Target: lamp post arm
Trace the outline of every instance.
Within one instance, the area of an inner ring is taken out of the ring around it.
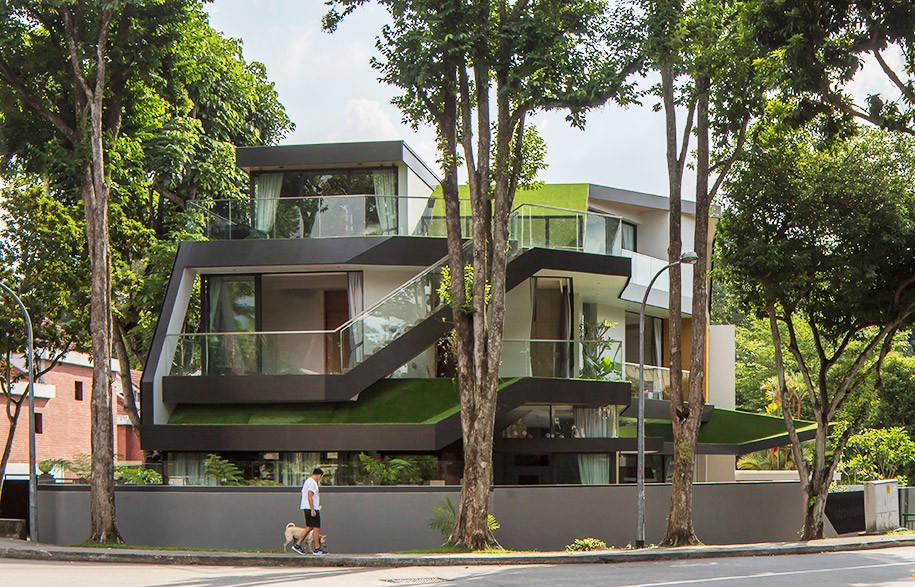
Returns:
[[[31,319],[26,307],[20,298],[11,288],[0,282],[0,288],[13,297],[19,306],[24,316],[27,332],[27,354],[29,421],[29,535],[32,542],[37,542],[37,492],[36,459],[35,416],[34,397],[34,361],[33,332]]]

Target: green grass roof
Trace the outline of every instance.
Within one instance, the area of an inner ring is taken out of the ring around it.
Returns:
[[[708,422],[701,425],[698,438],[698,443],[713,444],[741,444],[783,437],[785,443],[789,442],[787,432],[783,418],[748,412],[714,408]],[[646,421],[646,437],[662,437],[667,441],[673,441],[672,427],[668,421]],[[803,420],[795,420],[795,428],[800,432],[815,428],[815,423]],[[621,436],[634,437],[636,432],[634,426],[621,427]]]
[[[459,394],[454,381],[450,379],[386,379],[378,382],[360,394],[357,401],[290,404],[229,404],[223,405],[181,404],[176,407],[168,421],[173,425],[311,425],[334,424],[434,424],[460,411]],[[509,385],[518,379],[505,379],[499,388]]]
[[[320,424],[421,424],[438,422],[459,409],[459,398],[457,388],[451,379],[390,379],[381,381],[361,393],[357,401],[291,404],[217,405],[185,404],[178,405],[170,417],[169,424],[199,425],[297,425]]]

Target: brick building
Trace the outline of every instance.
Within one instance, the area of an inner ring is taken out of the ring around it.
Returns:
[[[90,356],[80,353],[70,353],[56,366],[39,378],[35,385],[36,431],[36,456],[39,461],[46,459],[63,459],[72,460],[80,454],[89,455],[91,442],[90,425],[92,370]],[[115,454],[118,462],[134,463],[144,461],[138,438],[131,427],[124,405],[120,376],[116,370],[118,365],[112,363],[113,381],[112,389],[116,399],[115,428]],[[21,413],[15,436],[12,453],[6,472],[7,477],[18,477],[28,475],[28,409],[26,400]],[[4,413],[0,420],[0,451],[8,435],[9,423]],[[14,385],[14,393],[25,393],[27,386],[24,381]],[[16,367],[25,373],[25,361],[14,361]],[[4,395],[0,395],[0,408],[5,411],[7,401]],[[138,385],[140,373],[134,375],[134,385]]]

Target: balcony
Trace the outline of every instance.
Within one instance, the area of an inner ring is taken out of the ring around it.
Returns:
[[[668,260],[654,257],[628,250],[622,249],[618,254],[631,258],[631,276],[629,284],[623,294],[623,298],[640,304],[645,291],[653,276],[660,270],[668,265]],[[649,305],[659,307],[667,307],[668,293],[670,289],[669,271],[664,271],[653,285],[649,298]],[[682,307],[685,312],[689,312],[691,307],[691,288],[694,266],[687,264],[682,264],[682,281],[684,285],[682,292]]]
[[[318,238],[327,237],[380,236],[445,236],[444,222],[433,223],[434,200],[426,197],[359,195],[275,198],[264,198],[245,200],[216,200],[206,205],[192,203],[193,208],[202,215],[205,236],[212,240]]]
[[[445,307],[439,292],[443,270],[448,264],[447,257],[432,265],[369,308],[332,331],[211,332],[166,335],[164,356],[171,357],[170,376],[323,375],[346,374],[421,325],[426,324]],[[536,252],[529,249],[547,249],[604,255],[619,255],[621,218],[600,214],[536,205],[522,205],[514,210],[509,218],[510,265],[516,258]],[[515,345],[507,354],[527,357],[524,370],[504,376],[526,376],[623,379],[619,346],[607,347],[587,342],[559,341],[507,341],[506,345]],[[352,236],[372,225],[374,231],[379,225],[363,222],[356,227],[351,221],[372,208],[364,205],[369,197],[335,196],[327,199],[340,199],[353,204],[348,221],[337,225],[338,230],[329,233],[326,224],[320,230],[322,235]],[[444,230],[444,219],[437,215],[435,204],[427,206],[412,234],[430,236]],[[226,210],[228,223],[219,225],[235,236],[242,234],[247,238],[272,238],[269,234],[278,234],[275,220],[272,233],[238,232],[244,224],[236,222],[230,205]],[[565,353],[565,370],[550,375],[545,362],[553,352]],[[519,283],[538,270],[538,265],[527,260],[516,273],[515,283]],[[313,235],[325,212],[314,206],[308,232]],[[589,263],[601,265],[595,271],[607,270],[608,263],[604,259],[588,256]],[[409,354],[391,365],[385,363],[386,375],[403,363]],[[429,345],[440,335],[427,328],[429,340],[418,344]],[[218,228],[210,222],[213,215],[208,212],[208,232]],[[300,208],[295,218],[302,219]]]
[[[670,400],[670,370],[664,367],[645,365],[644,370],[645,391],[647,399],[664,400]],[[632,363],[624,363],[625,376],[632,384],[632,392],[634,396],[638,394],[639,369],[639,365]],[[689,371],[683,371],[683,389],[685,390],[689,380]]]
[[[201,216],[204,234],[211,240],[282,239],[376,236],[446,237],[446,227],[442,199],[424,197],[361,195],[328,196],[245,200],[216,200],[206,205],[191,203],[191,207]],[[621,255],[620,217],[540,205],[523,204],[513,211],[510,220],[510,239],[521,249],[537,247],[612,255]],[[466,238],[470,235],[471,215],[469,201],[463,199],[460,203],[462,232]]]

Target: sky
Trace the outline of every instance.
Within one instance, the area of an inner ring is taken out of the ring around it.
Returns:
[[[382,140],[405,140],[428,164],[438,170],[434,134],[430,127],[415,131],[401,121],[401,113],[389,102],[396,94],[395,89],[377,80],[378,73],[370,67],[370,58],[376,55],[375,38],[386,20],[384,10],[370,3],[345,20],[334,35],[323,32],[319,21],[326,10],[323,0],[216,0],[207,6],[213,26],[228,36],[242,40],[245,59],[265,63],[269,80],[275,82],[279,97],[297,128],[281,144],[299,144]],[[663,113],[653,111],[651,98],[644,105],[625,108],[609,105],[590,113],[585,131],[571,128],[560,112],[539,114],[532,118],[547,145],[547,166],[540,178],[549,183],[589,183],[665,195],[667,190]],[[858,96],[889,90],[887,81],[870,64],[856,79],[852,87]],[[692,199],[694,175],[687,169],[683,196]]]

